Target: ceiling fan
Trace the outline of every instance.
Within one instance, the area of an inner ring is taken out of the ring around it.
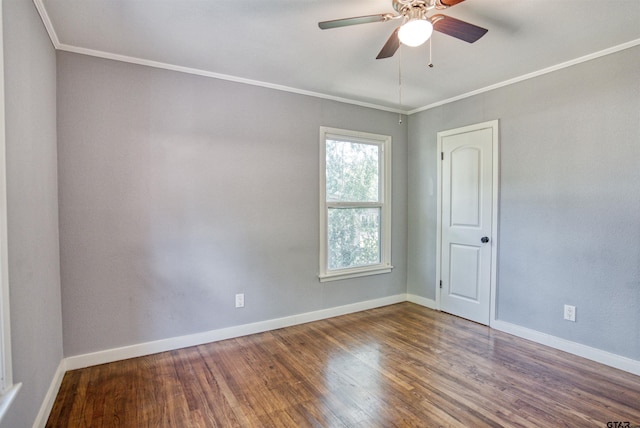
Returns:
[[[384,22],[399,19],[403,19],[402,25],[396,28],[389,38],[375,59],[379,59],[392,57],[399,48],[401,43],[410,46],[419,46],[428,40],[434,30],[467,42],[473,43],[482,37],[488,30],[455,18],[440,14],[427,16],[428,12],[434,10],[442,10],[460,3],[465,0],[392,0],[392,5],[396,12],[348,18],[319,22],[320,29],[328,29],[375,22]]]

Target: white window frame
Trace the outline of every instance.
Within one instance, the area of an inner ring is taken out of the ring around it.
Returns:
[[[391,198],[392,194],[391,171],[391,136],[333,128],[322,126],[320,130],[319,146],[320,150],[320,197],[319,276],[321,282],[325,282],[378,274],[389,273],[393,268],[391,261]],[[376,145],[380,148],[379,185],[380,200],[375,203],[362,203],[326,202],[326,142],[328,140],[343,140]],[[355,206],[360,207],[369,206],[381,208],[380,243],[380,263],[373,265],[331,270],[328,267],[328,214],[329,208],[341,207]]]
[[[11,356],[11,344],[10,331],[8,257],[7,218],[6,162],[5,121],[4,73],[3,28],[2,1],[0,3],[0,419],[1,421],[16,396],[21,384],[13,384]]]

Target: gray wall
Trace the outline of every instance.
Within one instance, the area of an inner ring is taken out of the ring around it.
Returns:
[[[61,262],[64,338],[64,353],[68,356],[286,316],[402,293],[406,292],[406,195],[407,143],[406,124],[400,125],[395,114],[257,87],[61,52],[58,56],[58,112]],[[319,129],[321,125],[392,135],[393,139],[393,262],[396,266],[393,273],[321,284],[317,277],[318,265]],[[234,309],[234,293],[245,292],[246,308]]]
[[[33,3],[28,0],[4,0],[3,5],[6,129],[9,267],[13,372],[15,382],[22,382],[23,386],[1,426],[16,428],[31,426],[43,401],[58,366],[63,356],[59,261],[57,185],[56,124],[56,76],[55,53]]]
[[[436,172],[436,132],[494,119],[500,119],[500,196],[497,310],[499,319],[640,361],[640,190],[640,46],[420,113],[409,117],[409,225],[408,292],[435,300]],[[571,323],[562,319],[564,303],[577,306],[577,323]]]

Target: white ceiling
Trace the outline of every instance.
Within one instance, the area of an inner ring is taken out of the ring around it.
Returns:
[[[392,59],[376,60],[376,55],[399,22],[373,23],[320,31],[317,21],[393,12],[390,0],[34,0],[56,48],[282,89],[339,99],[392,111],[412,112],[485,89],[531,76],[605,53],[640,44],[640,0],[469,0],[441,12],[488,29],[488,33],[473,45],[437,32],[432,37],[433,68],[427,67],[429,55],[428,43],[418,48],[402,47]],[[402,71],[402,104],[399,104],[399,64]]]

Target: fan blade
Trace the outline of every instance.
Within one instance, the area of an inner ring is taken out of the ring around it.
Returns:
[[[466,22],[444,15],[439,14],[431,17],[432,22],[435,30],[448,35],[470,43],[473,43],[479,39],[488,32],[488,30]]]
[[[438,9],[442,8],[446,8],[454,6],[464,1],[465,0],[441,0],[437,1],[439,7],[435,7]]]
[[[401,27],[397,27],[394,31],[389,38],[379,53],[376,59],[388,58],[393,56],[400,46],[400,41],[398,37],[398,32]]]
[[[356,17],[333,20],[320,22],[319,21],[318,25],[320,29],[328,29],[362,24],[369,23],[379,22],[383,22],[389,20],[392,15],[388,14],[381,14],[377,15],[372,15]]]

